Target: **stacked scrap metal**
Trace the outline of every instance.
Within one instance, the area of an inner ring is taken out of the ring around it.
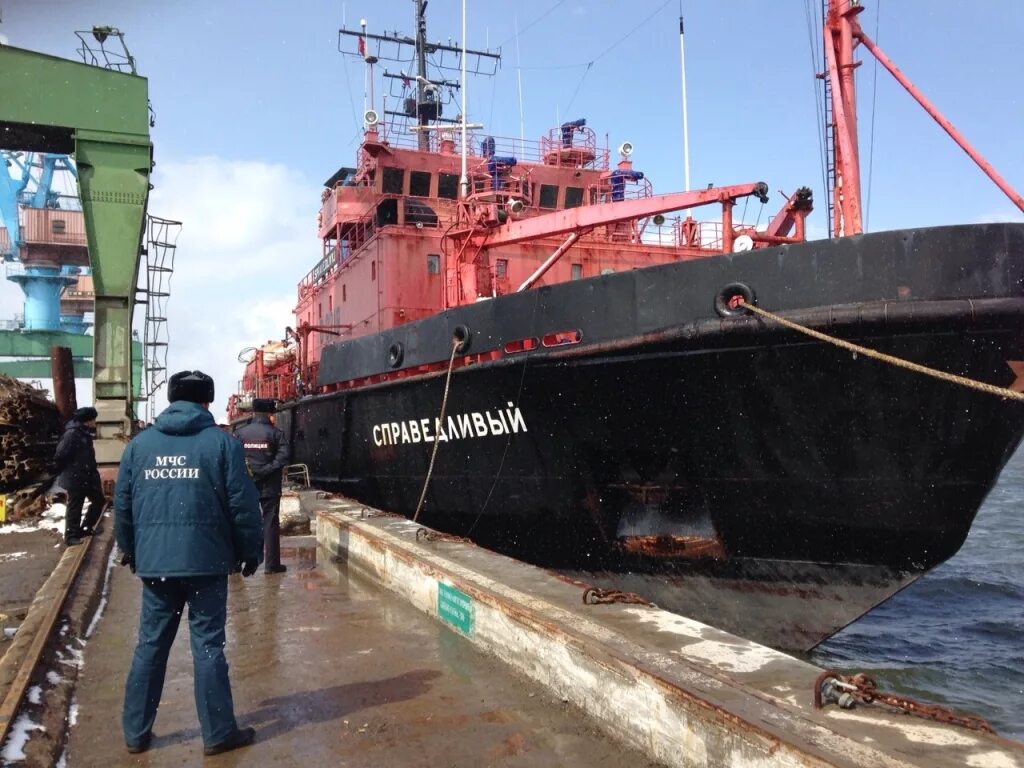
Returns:
[[[0,493],[9,493],[41,480],[51,473],[53,456],[60,433],[61,419],[56,406],[47,399],[46,391],[31,386],[0,373]]]

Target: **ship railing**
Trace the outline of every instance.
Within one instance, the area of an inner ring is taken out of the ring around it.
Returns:
[[[704,250],[719,252],[723,246],[723,227],[721,221],[703,221],[681,216],[666,219],[662,224],[655,224],[652,219],[645,219],[641,224],[639,235],[642,242],[649,245],[683,248],[698,248]]]
[[[286,482],[298,484],[307,489],[310,485],[310,477],[308,465],[300,463],[288,465],[284,468]]]
[[[513,167],[501,170],[495,175],[490,175],[485,167],[481,169],[475,169],[469,173],[470,183],[470,194],[479,200],[486,200],[490,202],[497,202],[512,198],[524,200],[531,205],[529,184],[524,176],[516,174]]]
[[[247,369],[237,389],[241,400],[256,398],[288,399],[294,394],[294,375],[290,373],[264,373],[261,379],[255,372]]]
[[[603,148],[598,146],[597,137],[591,129],[584,126],[573,126],[567,125],[551,129],[546,137],[540,140],[541,162],[559,167],[570,167],[603,170],[607,170],[609,166],[610,151],[607,147]]]
[[[599,202],[612,202],[624,200],[635,200],[653,197],[653,187],[649,179],[644,179],[637,181],[627,181],[619,192],[619,196],[615,197],[612,183],[610,179],[603,179],[601,183],[597,188],[597,197]]]
[[[490,156],[515,157],[518,162],[525,162],[607,170],[609,163],[609,149],[598,147],[595,134],[589,128],[577,129],[570,145],[564,145],[560,128],[550,130],[549,136],[537,140],[493,135],[481,129],[467,129],[467,156],[483,160]],[[457,124],[438,122],[428,126],[428,131],[412,130],[414,123],[410,120],[392,118],[378,125],[378,130],[384,142],[393,147],[414,150],[422,149],[420,135],[425,132],[427,151],[461,156],[461,130]]]

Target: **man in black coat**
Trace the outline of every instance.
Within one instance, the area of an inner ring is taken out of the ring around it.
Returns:
[[[274,399],[254,399],[253,404],[254,415],[251,422],[235,431],[235,437],[242,443],[247,464],[259,491],[263,522],[265,554],[264,561],[265,574],[283,573],[288,569],[280,563],[279,514],[282,486],[282,471],[289,461],[289,449],[284,433],[273,425],[269,415],[275,411],[276,403]]]
[[[95,408],[85,407],[76,410],[57,446],[54,460],[56,470],[60,475],[60,485],[68,492],[65,532],[65,541],[68,546],[81,544],[82,536],[93,534],[106,502],[98,472],[93,441],[95,436],[97,412]],[[82,508],[86,499],[91,503],[83,524],[81,518]]]

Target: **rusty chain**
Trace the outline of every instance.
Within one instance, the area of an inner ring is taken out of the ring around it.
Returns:
[[[583,593],[582,598],[582,602],[587,605],[619,603],[644,605],[653,607],[655,605],[639,595],[634,593],[611,589],[605,589],[594,587],[589,587]]]
[[[833,703],[845,709],[853,708],[857,703],[865,704],[880,703],[910,715],[958,726],[972,730],[995,734],[993,727],[984,719],[975,715],[958,713],[939,705],[920,702],[907,696],[881,691],[872,677],[863,673],[845,676],[833,670],[826,670],[816,679],[814,691],[814,706],[819,709]]]

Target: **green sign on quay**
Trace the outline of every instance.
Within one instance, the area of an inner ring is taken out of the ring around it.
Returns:
[[[438,582],[438,592],[437,609],[438,615],[442,621],[457,629],[467,635],[472,633],[474,620],[474,607],[473,600],[470,596],[455,588],[442,582]]]

